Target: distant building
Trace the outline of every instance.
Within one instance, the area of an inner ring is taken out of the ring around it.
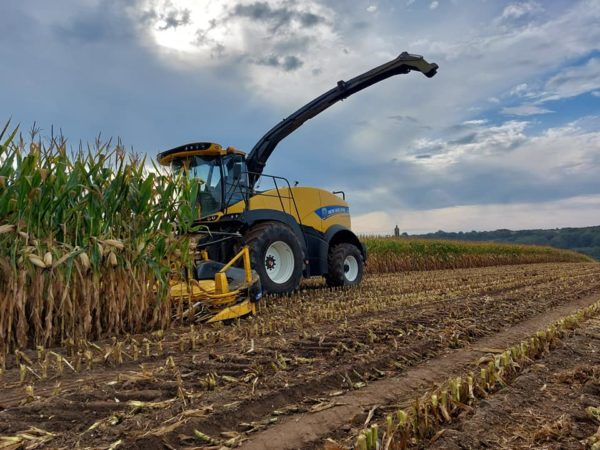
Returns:
[[[394,235],[395,237],[399,237],[400,235],[400,230],[397,224],[394,229]]]

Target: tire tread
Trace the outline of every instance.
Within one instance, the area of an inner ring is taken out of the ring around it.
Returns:
[[[360,284],[364,271],[364,262],[361,251],[354,245],[349,243],[341,243],[333,246],[330,250],[328,256],[328,272],[325,278],[328,286],[335,287]],[[354,282],[350,283],[346,280],[344,270],[344,265],[343,263],[347,255],[351,254],[357,259],[359,266],[359,273],[356,280]]]

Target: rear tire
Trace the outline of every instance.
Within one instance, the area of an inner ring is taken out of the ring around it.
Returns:
[[[264,293],[278,294],[292,292],[298,288],[302,277],[303,267],[303,252],[299,241],[293,231],[283,224],[274,222],[260,224],[252,228],[245,236],[246,242],[250,248],[252,268],[256,271],[260,278]]]
[[[361,251],[355,245],[348,243],[343,243],[333,246],[330,250],[328,256],[328,272],[325,278],[328,286],[333,287],[358,285],[362,280],[364,272],[364,260]]]

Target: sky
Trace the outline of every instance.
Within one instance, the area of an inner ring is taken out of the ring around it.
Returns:
[[[156,152],[190,142],[208,141],[249,151],[259,138],[277,122],[333,86],[392,59],[403,51],[418,54],[441,67],[431,80],[418,73],[392,77],[333,106],[282,141],[264,170],[307,185],[346,192],[355,232],[390,234],[395,224],[408,233],[600,225],[600,0],[565,1],[431,0],[1,0],[0,11],[0,123],[10,119],[25,132],[35,123],[46,136],[59,129],[74,146],[97,138],[119,138],[134,151],[155,158]]]

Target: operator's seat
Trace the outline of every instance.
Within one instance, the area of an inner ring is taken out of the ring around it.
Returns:
[[[215,212],[219,210],[221,205],[220,200],[215,199],[212,193],[212,189],[208,190],[204,191],[198,191],[198,203],[200,206],[200,210],[203,217],[209,214],[205,213],[206,211],[211,212]]]

